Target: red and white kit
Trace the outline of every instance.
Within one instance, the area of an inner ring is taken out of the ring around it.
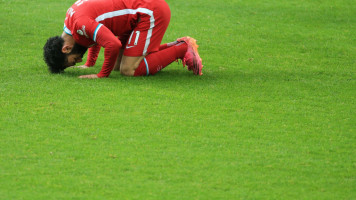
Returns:
[[[124,48],[124,56],[142,56],[159,50],[161,41],[170,21],[170,10],[167,4],[164,0],[78,0],[68,9],[64,24],[64,31],[68,34],[72,36],[77,43],[83,46],[90,47],[88,54],[88,63],[95,61],[101,46],[105,48],[105,60],[98,77],[107,77],[112,70],[119,53],[120,48]]]

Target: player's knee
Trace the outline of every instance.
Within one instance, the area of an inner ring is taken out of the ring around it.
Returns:
[[[120,68],[120,72],[122,75],[129,76],[134,76],[134,71],[135,73],[134,69],[133,69],[129,67],[127,67],[121,66]]]
[[[145,56],[137,57],[129,57],[123,56],[122,59],[120,66],[120,72],[122,75],[129,76],[134,76],[136,68],[137,68],[144,57]]]

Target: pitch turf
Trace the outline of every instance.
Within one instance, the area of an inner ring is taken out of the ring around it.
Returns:
[[[124,77],[113,71],[109,79],[91,80],[81,80],[76,77],[83,74],[97,73],[103,60],[102,53],[95,68],[84,70],[72,69],[61,75],[49,75],[42,59],[42,48],[47,38],[61,33],[65,12],[74,0],[0,0],[0,199],[232,199],[356,199],[356,140],[355,136],[356,52],[356,5],[352,0],[296,1],[260,0],[252,1],[230,0],[198,0],[194,1],[168,0],[172,13],[171,23],[164,38],[164,42],[170,42],[181,36],[189,35],[198,39],[200,53],[204,62],[203,76],[197,77],[175,62],[155,76],[134,78]]]

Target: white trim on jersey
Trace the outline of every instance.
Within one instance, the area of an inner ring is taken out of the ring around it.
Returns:
[[[98,23],[100,24],[96,27],[93,37],[94,42],[96,42],[96,39],[97,33],[103,24]]]
[[[149,68],[148,63],[145,57],[143,59],[145,63],[146,67],[146,76],[150,75],[149,74]]]
[[[65,24],[64,23],[64,28],[63,29],[65,33],[71,36],[72,36],[71,31],[67,28]]]
[[[114,11],[102,14],[95,19],[95,21],[100,22],[106,19],[129,14],[136,14],[137,12],[146,14],[150,16],[150,27],[148,31],[144,49],[143,51],[143,55],[145,55],[147,52],[148,47],[150,43],[150,40],[152,36],[152,32],[154,27],[155,20],[154,18],[153,11],[150,10],[145,8],[139,8],[137,9],[126,9]],[[98,27],[95,32],[97,33]]]

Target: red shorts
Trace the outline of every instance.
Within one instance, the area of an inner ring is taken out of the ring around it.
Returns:
[[[126,56],[131,56],[136,57],[146,55],[153,52],[158,51],[162,40],[166,30],[169,24],[171,15],[170,9],[167,3],[163,0],[156,0],[149,6],[154,9],[150,10],[145,8],[138,8],[139,17],[139,21],[137,25],[132,32],[126,43],[124,54]]]

